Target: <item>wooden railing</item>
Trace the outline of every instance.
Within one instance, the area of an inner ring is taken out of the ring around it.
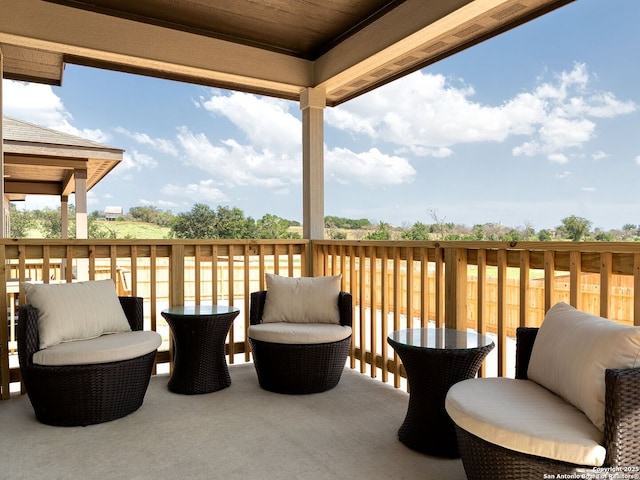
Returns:
[[[389,332],[396,329],[424,326],[429,320],[438,326],[460,329],[471,328],[479,332],[496,334],[496,370],[488,373],[484,366],[480,374],[506,376],[514,374],[508,366],[514,359],[507,338],[520,326],[539,326],[547,310],[556,302],[564,301],[582,310],[628,324],[640,325],[640,245],[636,243],[502,242],[395,242],[313,241],[314,274],[319,275],[343,274],[343,288],[353,293],[358,312],[352,345],[351,366],[375,376],[380,372],[384,382],[392,372],[396,386],[403,372],[396,355],[390,351],[385,340]]]
[[[245,333],[248,326],[249,292],[265,288],[264,273],[269,272],[290,276],[308,276],[307,264],[309,242],[304,240],[242,241],[137,240],[119,241],[83,240],[6,240],[0,241],[0,263],[4,268],[5,282],[0,282],[0,308],[8,312],[8,328],[0,328],[0,378],[2,382],[2,398],[8,398],[10,391],[9,383],[19,381],[14,335],[15,327],[14,304],[23,304],[26,300],[23,289],[18,287],[22,281],[59,282],[112,278],[117,284],[119,293],[144,297],[145,328],[160,332],[165,340],[156,359],[160,364],[170,361],[169,329],[160,314],[162,309],[174,305],[214,303],[238,306],[242,311],[228,337],[229,362],[234,362],[237,354],[244,354],[245,361],[251,359]]]
[[[509,375],[509,338],[517,327],[540,325],[547,309],[558,301],[564,301],[584,310],[625,323],[640,325],[640,245],[635,243],[577,243],[555,242],[506,243],[496,242],[408,242],[304,240],[200,241],[170,240],[8,240],[0,241],[0,265],[4,265],[6,282],[0,282],[0,304],[8,313],[8,329],[0,329],[0,371],[2,398],[9,397],[9,382],[20,381],[15,357],[14,316],[15,306],[25,302],[24,293],[18,286],[21,281],[64,282],[89,279],[113,278],[120,293],[141,296],[145,299],[146,328],[159,331],[166,340],[158,355],[158,363],[170,362],[169,331],[159,312],[170,305],[210,303],[236,305],[241,311],[228,338],[229,361],[251,361],[247,338],[250,292],[265,288],[265,272],[294,276],[342,274],[342,288],[354,294],[354,332],[350,362],[351,367],[399,386],[404,370],[385,338],[392,330],[433,324],[458,329],[470,328],[494,335],[497,343],[494,364],[481,370],[482,375]]]

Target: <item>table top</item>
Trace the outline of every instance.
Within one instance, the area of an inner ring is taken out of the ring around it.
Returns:
[[[162,313],[166,313],[173,316],[209,316],[222,315],[237,312],[239,312],[239,308],[231,306],[217,305],[191,305],[189,306],[175,306],[162,310]]]
[[[473,331],[464,331],[452,329],[428,327],[429,328],[420,328],[400,330],[392,332],[388,338],[392,341],[396,343],[411,347],[442,350],[451,350],[481,348],[491,345],[493,342],[488,336],[479,334]]]

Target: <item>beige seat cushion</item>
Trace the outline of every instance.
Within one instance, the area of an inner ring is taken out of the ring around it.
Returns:
[[[24,282],[22,286],[27,296],[27,302],[38,310],[38,328],[40,344],[39,348],[46,348],[64,342],[94,338],[104,334],[125,332],[131,330],[130,326],[119,301],[113,280],[106,280],[59,284],[35,284]]]
[[[279,322],[280,323],[264,323],[256,325],[251,325],[248,330],[248,336],[256,340],[273,343],[294,344],[315,344],[336,342],[346,339],[351,335],[352,331],[351,327],[339,325],[317,323],[319,324]]]
[[[600,430],[604,431],[605,401],[605,369],[633,368],[640,366],[640,328],[622,325],[612,321],[582,312],[565,303],[558,303],[548,311],[535,339],[527,374],[528,378],[551,390],[584,412]]]
[[[340,314],[338,306],[338,299],[340,288],[341,275],[332,276],[292,278],[267,273],[266,278],[267,292],[262,319],[262,323],[279,322],[306,323],[321,323],[340,324]]]
[[[446,410],[454,422],[463,429],[482,439],[510,450],[574,464],[588,466],[600,466],[604,463],[606,451],[602,445],[603,435],[582,412],[558,396],[530,380],[518,380],[507,378],[484,378],[466,380],[452,386],[446,397]]]
[[[123,333],[109,334],[87,340],[60,343],[56,345],[36,352],[33,356],[33,364],[48,366],[63,366],[105,363],[135,358],[156,350],[162,344],[162,338],[157,332],[147,331],[131,331]]]

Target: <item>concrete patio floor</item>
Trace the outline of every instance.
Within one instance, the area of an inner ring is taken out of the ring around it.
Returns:
[[[171,393],[166,388],[168,377],[165,373],[153,377],[142,408],[127,417],[103,424],[84,427],[52,427],[37,423],[27,396],[14,394],[10,400],[0,402],[1,447],[3,452],[0,473],[1,479],[175,479],[297,479],[466,479],[460,460],[442,459],[411,451],[397,440],[397,432],[406,412],[408,393],[346,368],[338,387],[320,394],[293,396],[270,393],[260,389],[252,363],[230,365],[232,385],[225,390],[203,395],[188,396]]]

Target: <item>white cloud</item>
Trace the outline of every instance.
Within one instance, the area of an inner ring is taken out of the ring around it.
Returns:
[[[188,199],[192,202],[219,203],[228,201],[226,194],[216,187],[214,181],[210,179],[206,180],[203,180],[198,183],[194,183],[185,185],[167,184],[162,188],[162,193],[167,195],[180,197]]]
[[[544,155],[556,162],[565,150],[580,148],[595,136],[596,119],[613,117],[637,111],[638,106],[631,101],[620,101],[610,92],[591,91],[590,87],[591,77],[585,64],[577,63],[572,70],[558,74],[552,82],[540,83],[533,91],[521,93],[499,105],[485,105],[472,101],[473,89],[457,80],[421,72],[417,72],[326,112],[327,124],[352,134],[365,136],[376,142],[387,142],[401,146],[401,151],[420,156],[444,157],[450,155],[455,144],[475,142],[501,142],[510,137],[525,137],[521,144],[512,150],[513,155]]]
[[[349,184],[355,181],[372,186],[407,183],[412,181],[416,174],[415,170],[406,159],[400,157],[387,155],[374,148],[366,152],[356,153],[344,148],[335,148],[326,153],[326,171],[328,176],[341,183]]]
[[[274,193],[287,194],[290,185],[301,183],[302,170],[301,147],[302,123],[290,110],[299,107],[296,103],[234,92],[228,95],[215,90],[208,100],[201,99],[202,106],[217,116],[224,116],[242,132],[244,139],[225,139],[214,145],[204,133],[194,133],[184,126],[179,128],[178,143],[184,152],[187,163],[202,169],[227,186],[243,186],[252,185],[268,188]],[[327,180],[381,184],[395,184],[411,181],[416,172],[407,160],[399,156],[386,155],[375,149],[363,152],[354,152],[344,148],[331,150],[325,147]]]
[[[563,154],[559,153],[556,153],[548,155],[547,159],[553,163],[561,164],[567,164],[569,160],[567,156]]]
[[[593,160],[598,161],[608,157],[609,155],[602,151],[597,151],[591,155]]]
[[[585,192],[592,192],[596,191],[596,189],[595,187],[587,186],[586,187],[582,187],[581,190]]]
[[[138,151],[134,149],[131,153],[125,152],[122,160],[114,170],[113,169],[114,174],[120,175],[124,177],[131,178],[129,172],[133,170],[137,171],[141,171],[144,169],[152,169],[157,167],[158,163],[152,156]]]
[[[3,114],[42,126],[102,143],[108,143],[112,137],[99,129],[78,129],[71,124],[72,116],[65,108],[62,101],[53,91],[50,85],[45,85],[7,80],[3,80]]]
[[[569,171],[564,171],[559,173],[558,173],[554,176],[557,178],[561,179],[569,177],[571,174],[571,172]]]
[[[293,102],[235,92],[225,96],[219,92],[215,92],[210,98],[203,102],[203,107],[214,114],[225,117],[243,132],[250,144],[260,150],[272,152],[280,152],[290,156],[299,152],[301,144],[301,138],[302,130],[301,123],[289,110],[294,107],[298,108],[297,104]]]
[[[195,134],[186,127],[179,127],[178,141],[186,157],[186,162],[190,165],[199,168],[212,175],[228,186],[237,185],[253,185],[271,188],[279,188],[286,184],[300,183],[301,161],[299,156],[293,157],[286,153],[273,152],[266,149],[260,150],[254,145],[241,145],[235,140],[223,140],[219,146],[213,145],[203,133]]]
[[[148,146],[157,151],[168,154],[172,156],[178,156],[178,150],[171,140],[160,138],[151,138],[147,133],[132,132],[122,127],[117,127],[115,131],[133,139],[137,142],[142,145]]]
[[[640,155],[639,155],[634,158],[634,162],[638,165],[640,165]]]
[[[448,147],[462,142],[481,141],[503,141],[509,132],[505,127],[506,118],[499,108],[484,106],[470,101],[469,97],[476,92],[469,86],[455,86],[444,76],[417,72],[333,109],[327,109],[325,117],[328,125],[356,134],[364,134],[372,140],[393,143],[416,155],[447,156],[452,152]]]

